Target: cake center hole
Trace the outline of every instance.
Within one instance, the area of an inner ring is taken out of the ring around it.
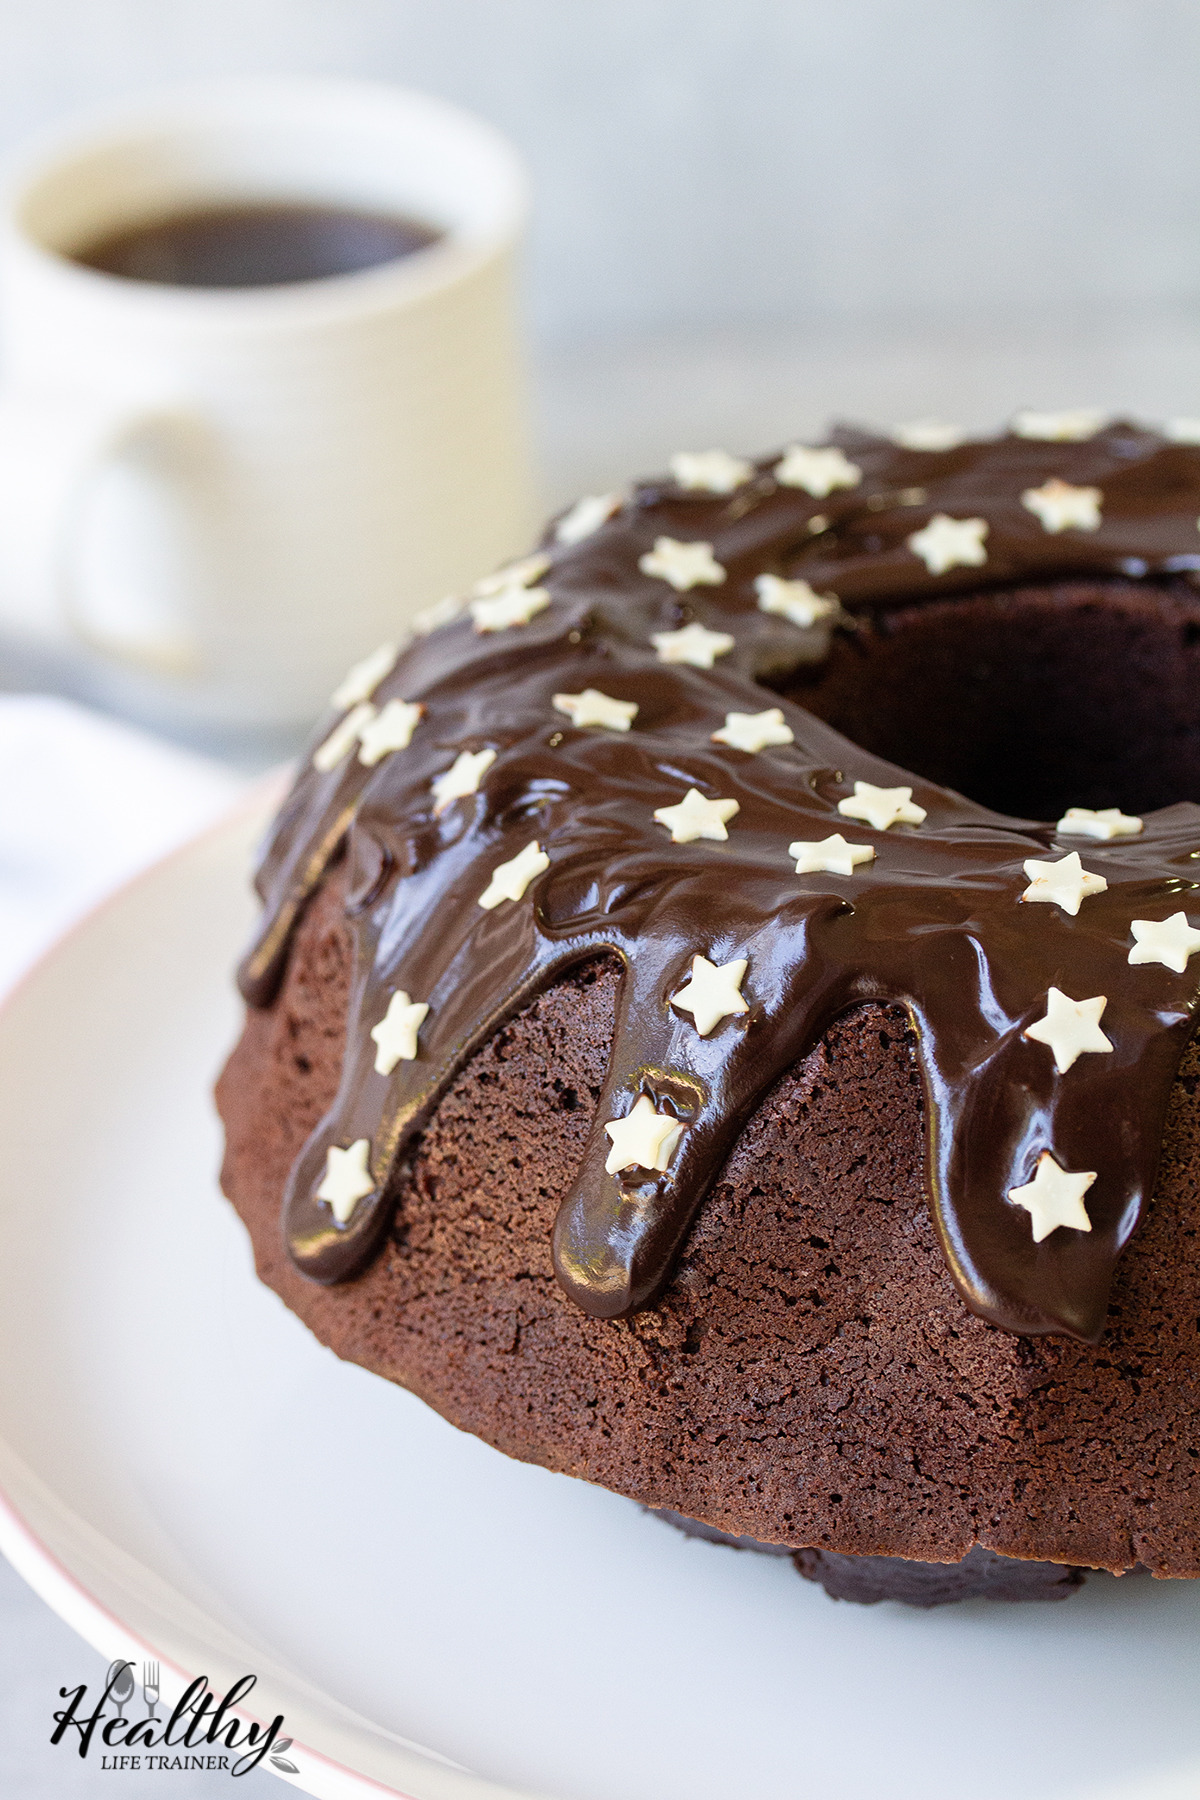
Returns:
[[[1032,819],[1055,820],[1071,805],[1121,808],[1136,815],[1180,801],[1200,801],[1200,597],[1184,586],[1081,582],[1040,590],[1010,590],[898,610],[835,640],[829,659],[786,688],[787,695],[867,750],[998,811]]]

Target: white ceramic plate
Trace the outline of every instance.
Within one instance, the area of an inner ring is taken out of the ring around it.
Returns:
[[[245,1237],[214,1183],[220,1144],[209,1084],[239,1025],[229,972],[253,913],[245,879],[261,811],[239,816],[144,876],[60,944],[0,1014],[0,1489],[0,1544],[50,1603],[105,1655],[154,1653],[171,1672],[166,1697],[197,1671],[224,1687],[250,1669],[261,1676],[259,1714],[283,1710],[301,1788],[330,1800],[393,1791],[421,1800],[479,1800],[513,1792],[576,1800],[1099,1800],[1193,1800],[1200,1791],[1200,1584],[1098,1579],[1064,1606],[972,1604],[929,1613],[833,1604],[781,1562],[687,1541],[615,1495],[514,1463],[449,1427],[414,1399],[327,1354],[253,1277]]]

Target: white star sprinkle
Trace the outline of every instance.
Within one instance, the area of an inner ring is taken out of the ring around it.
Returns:
[[[530,623],[534,616],[550,606],[550,595],[546,589],[512,586],[490,596],[471,600],[469,608],[477,633],[495,632]]]
[[[1089,1232],[1092,1228],[1082,1196],[1094,1183],[1097,1172],[1068,1172],[1059,1165],[1048,1151],[1043,1151],[1038,1161],[1033,1182],[1008,1191],[1009,1200],[1028,1211],[1031,1217],[1033,1242],[1039,1243],[1060,1226]]]
[[[725,581],[727,571],[714,560],[712,543],[705,541],[682,541],[661,535],[656,541],[653,550],[642,555],[638,564],[640,570],[647,575],[666,581],[679,593],[698,585],[719,585]]]
[[[551,567],[552,560],[549,554],[539,551],[505,566],[475,583],[471,592],[476,596],[489,596],[504,593],[514,588],[524,588],[539,580]]]
[[[1083,898],[1092,896],[1107,890],[1108,884],[1104,878],[1083,870],[1078,852],[1072,852],[1058,861],[1026,860],[1023,866],[1031,884],[1019,897],[1022,902],[1054,903],[1072,916],[1077,916]]]
[[[1180,417],[1168,421],[1164,428],[1164,435],[1173,442],[1192,445],[1200,445],[1200,418]]]
[[[458,596],[450,595],[415,614],[411,622],[413,631],[419,636],[425,636],[440,628],[456,621],[466,610],[466,601]]]
[[[736,712],[726,713],[724,728],[712,734],[711,741],[723,743],[751,754],[757,754],[767,747],[787,745],[794,741],[794,733],[784,722],[782,709],[774,708],[753,715]]]
[[[840,834],[834,834],[824,840],[816,842],[796,841],[788,846],[788,855],[797,858],[795,873],[826,872],[851,877],[856,866],[873,861],[876,853],[873,847],[864,845],[852,845]]]
[[[1071,528],[1091,531],[1098,529],[1101,523],[1100,507],[1104,496],[1099,488],[1074,486],[1057,478],[1050,478],[1040,488],[1024,490],[1021,496],[1022,505],[1038,517],[1045,531],[1055,533]]]
[[[672,664],[687,664],[701,668],[712,668],[716,658],[728,653],[734,647],[735,639],[727,633],[713,631],[694,621],[682,629],[651,634],[651,641],[661,662]]]
[[[696,1030],[701,1037],[706,1037],[725,1017],[743,1014],[750,1010],[740,991],[740,986],[748,967],[748,959],[740,958],[718,967],[701,954],[692,959],[691,975],[686,985],[670,998],[672,1005],[693,1015]]]
[[[966,441],[967,434],[960,427],[931,418],[925,418],[898,425],[893,428],[891,435],[894,442],[907,449],[924,452],[947,452],[956,448]]]
[[[553,696],[553,707],[571,718],[572,724],[579,728],[594,726],[624,732],[628,731],[639,710],[637,703],[618,700],[589,687],[579,694],[557,694]]]
[[[767,614],[782,616],[792,624],[801,627],[810,627],[819,621],[837,613],[840,609],[838,598],[832,595],[818,596],[805,580],[786,580],[771,573],[757,576],[753,584],[758,597],[758,609]]]
[[[389,1075],[401,1060],[414,1061],[418,1054],[418,1030],[431,1009],[428,1004],[411,1002],[407,992],[400,990],[393,994],[384,1018],[372,1029],[370,1035],[377,1046],[374,1068],[381,1075]]]
[[[670,458],[670,467],[672,475],[679,486],[686,489],[707,491],[718,494],[729,494],[752,477],[755,472],[754,465],[719,448],[704,452],[678,452]]]
[[[550,866],[550,860],[536,840],[529,844],[514,858],[498,866],[494,871],[488,886],[477,902],[483,909],[492,910],[504,900],[516,901],[521,899],[532,880]]]
[[[393,669],[399,653],[397,644],[390,642],[381,645],[371,654],[352,666],[331,697],[331,704],[338,709],[345,709],[371,698],[377,686]]]
[[[955,519],[937,512],[923,528],[909,535],[906,541],[908,548],[924,561],[930,574],[939,575],[958,565],[979,566],[986,562],[987,555],[983,542],[989,531],[988,523],[982,518]]]
[[[1053,985],[1047,993],[1047,1010],[1044,1017],[1027,1028],[1023,1036],[1051,1047],[1058,1072],[1063,1074],[1070,1069],[1081,1053],[1111,1053],[1114,1046],[1098,1026],[1107,1003],[1107,996],[1098,996],[1080,1001],[1073,1000]]]
[[[881,788],[862,781],[854,781],[854,795],[839,801],[837,810],[844,816],[864,821],[879,830],[885,830],[895,823],[921,824],[927,816],[926,810],[911,801],[912,787]]]
[[[1118,807],[1096,810],[1079,807],[1069,807],[1054,829],[1061,835],[1078,835],[1100,840],[1109,840],[1117,837],[1138,835],[1143,829],[1144,821],[1139,817],[1123,814]]]
[[[314,1196],[329,1205],[338,1224],[346,1225],[358,1201],[375,1191],[375,1184],[368,1167],[370,1141],[365,1138],[357,1139],[347,1150],[332,1146],[328,1148],[326,1173]]]
[[[312,761],[314,767],[321,773],[331,773],[345,758],[358,740],[360,734],[376,716],[377,709],[372,703],[364,701],[353,708],[339,723],[313,754]]]
[[[407,748],[410,744],[413,732],[425,709],[421,704],[394,699],[385,704],[375,717],[362,726],[359,732],[360,744],[359,761],[366,766],[373,766],[389,753]]]
[[[740,810],[739,802],[734,799],[708,800],[694,787],[689,789],[682,802],[655,810],[653,818],[668,827],[673,842],[680,844],[687,843],[699,838],[726,841],[728,837],[726,825]]]
[[[604,1167],[608,1173],[618,1173],[627,1168],[640,1167],[662,1173],[666,1171],[684,1128],[674,1116],[668,1113],[658,1113],[648,1097],[642,1094],[627,1117],[609,1123],[603,1128],[613,1143]]]
[[[556,541],[567,546],[575,545],[594,533],[619,510],[623,500],[619,494],[612,493],[598,496],[585,496],[578,500],[559,522],[555,530]]]
[[[1045,412],[1026,410],[1017,413],[1012,422],[1012,430],[1015,435],[1032,440],[1054,442],[1073,442],[1084,441],[1094,436],[1106,424],[1107,416],[1103,411],[1093,409],[1076,409],[1059,412]]]
[[[489,747],[476,753],[461,752],[452,766],[432,781],[431,786],[435,801],[434,814],[439,816],[454,800],[476,794],[481,779],[496,758],[496,751]]]
[[[821,448],[792,445],[787,447],[780,462],[775,465],[773,472],[776,481],[785,486],[800,488],[817,498],[823,498],[836,489],[857,487],[862,479],[862,469],[847,460],[843,451],[836,447]]]
[[[1189,957],[1200,949],[1200,933],[1189,925],[1185,912],[1179,911],[1162,921],[1132,920],[1131,931],[1136,941],[1128,956],[1130,965],[1158,963],[1178,973],[1185,973]]]

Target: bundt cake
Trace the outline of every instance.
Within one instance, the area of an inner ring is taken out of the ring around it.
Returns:
[[[259,1274],[333,1351],[395,1381],[505,1453],[608,1486],[704,1536],[771,1548],[849,1598],[1059,1597],[1089,1568],[1200,1576],[1200,1056],[1193,1038],[1200,965],[1200,425],[1182,421],[1165,434],[1082,414],[1027,414],[986,442],[926,422],[885,437],[848,429],[755,463],[718,451],[675,456],[670,476],[576,504],[551,526],[540,549],[419,619],[407,644],[383,646],[344,679],[269,838],[258,875],[264,923],[241,968],[247,1024],[217,1089],[228,1138],[223,1186],[251,1232]]]

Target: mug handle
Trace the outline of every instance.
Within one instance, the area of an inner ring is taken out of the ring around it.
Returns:
[[[90,481],[108,461],[140,438],[179,421],[170,415],[52,391],[0,388],[0,622],[23,635],[81,645],[108,658],[159,674],[182,674],[199,665],[200,648],[181,634],[122,633],[97,626],[87,618],[74,584],[74,557],[83,501]]]

